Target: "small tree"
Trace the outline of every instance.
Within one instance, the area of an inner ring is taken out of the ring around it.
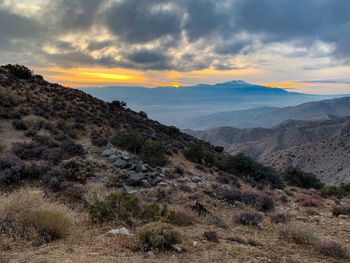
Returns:
[[[165,148],[162,142],[147,140],[143,145],[141,151],[140,157],[146,162],[153,166],[163,166],[166,162]]]
[[[320,189],[323,185],[323,184],[314,174],[305,172],[298,168],[294,167],[290,167],[288,168],[287,168],[284,174],[284,180],[290,185],[297,186],[303,188],[311,188]]]

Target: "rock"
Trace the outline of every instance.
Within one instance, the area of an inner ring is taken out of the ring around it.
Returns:
[[[155,255],[153,251],[148,251],[147,253],[149,257],[153,257],[151,258],[155,257]]]
[[[145,177],[145,175],[141,173],[132,173],[134,174],[130,174],[128,178],[125,180],[127,185],[133,185],[133,186],[137,185],[141,185],[143,183],[141,182]]]
[[[114,162],[114,166],[118,167],[119,168],[126,168],[126,167],[128,164],[129,163],[124,160],[120,159],[118,159],[118,160]]]
[[[119,159],[118,156],[117,156],[114,154],[113,154],[109,156],[108,159],[113,162],[117,161]]]
[[[153,181],[152,179],[152,185],[155,185],[163,181],[163,178],[162,178],[160,176],[156,177]]]
[[[238,200],[234,201],[234,205],[235,207],[239,207],[243,206],[243,203],[240,201],[236,201]]]
[[[156,185],[161,186],[167,186],[167,183],[165,182],[160,182]]]
[[[183,177],[179,177],[181,178],[177,178],[177,182],[180,183],[185,184],[187,181],[187,179]]]
[[[113,235],[125,235],[129,236],[132,235],[127,228],[123,227],[121,228],[113,229],[107,232],[106,234]]]
[[[136,172],[140,172],[139,173],[143,171],[143,162],[140,160],[136,162],[135,167]]]
[[[195,247],[197,246],[198,242],[197,241],[193,241],[192,245]]]
[[[108,143],[106,147],[108,149],[113,149],[114,146],[110,143]]]
[[[113,151],[111,149],[107,149],[102,152],[102,156],[107,157],[108,157],[113,154]]]
[[[164,167],[161,169],[161,173],[165,175],[167,177],[171,175],[171,169],[166,167]]]
[[[184,251],[183,248],[178,245],[172,245],[172,247],[176,252],[180,253]]]
[[[152,186],[148,181],[143,179],[142,181],[141,179],[141,185],[146,188],[150,188]]]
[[[125,160],[129,160],[130,158],[130,154],[128,152],[124,151],[122,153],[122,158]]]
[[[192,176],[192,180],[191,178],[192,182],[197,183],[202,182],[202,179],[200,177],[196,176],[194,176],[193,178]]]
[[[137,190],[132,187],[124,185],[123,187],[123,191],[127,194],[133,194],[137,192]]]
[[[346,219],[350,218],[350,216],[348,215],[342,215],[342,214],[337,217],[340,219]]]

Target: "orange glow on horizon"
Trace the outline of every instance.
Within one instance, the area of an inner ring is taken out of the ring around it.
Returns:
[[[273,88],[281,88],[298,87],[302,87],[310,85],[306,83],[294,82],[279,82],[277,83],[266,83],[262,84],[262,85]]]

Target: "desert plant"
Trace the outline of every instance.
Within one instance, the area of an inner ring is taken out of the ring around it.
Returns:
[[[71,212],[64,206],[51,201],[45,197],[43,192],[37,189],[24,189],[22,188],[8,195],[1,196],[0,209],[0,228],[3,233],[15,239],[21,239],[30,240],[40,243],[38,244],[49,242],[58,239],[65,238],[69,233],[73,222],[71,218]]]
[[[44,150],[45,150],[40,144],[32,142],[27,142],[29,143],[24,142],[22,143],[17,143],[13,144],[12,149],[13,153],[18,157],[23,160],[29,160],[40,159],[42,156]]]
[[[67,171],[67,179],[69,180],[81,182],[85,182],[87,178],[91,177],[93,173],[93,165],[91,161],[82,159],[78,157],[69,160],[67,160],[63,162],[63,166]]]
[[[142,217],[149,221],[160,221],[166,223],[170,223],[174,218],[174,214],[172,210],[171,212],[166,204],[162,205],[161,205],[154,203],[145,208],[143,213]]]
[[[319,194],[323,197],[329,197],[334,196],[340,198],[342,198],[350,195],[350,183],[348,184],[344,184],[337,186],[324,186],[319,190]]]
[[[94,145],[99,147],[106,146],[108,143],[107,139],[101,136],[97,135],[92,135],[91,138],[91,143]]]
[[[303,188],[312,188],[317,189],[322,188],[323,184],[314,174],[305,172],[298,168],[294,167],[290,167],[285,170],[284,175],[284,180],[290,185],[297,186]]]
[[[19,183],[19,181],[23,179],[24,177],[24,170],[25,166],[23,162],[19,160],[13,159],[1,159],[0,162],[0,183],[4,185],[11,185]]]
[[[275,224],[289,223],[291,220],[291,215],[285,212],[278,212],[271,214],[270,218],[272,222],[277,223]]]
[[[166,162],[165,148],[162,142],[148,140],[142,145],[140,156],[142,160],[146,162],[152,166],[163,166]]]
[[[184,156],[190,161],[196,163],[203,164],[208,166],[212,166],[214,164],[215,160],[214,156],[210,153],[204,150],[201,146],[197,145],[191,145],[189,148],[184,151]]]
[[[194,214],[190,211],[186,209],[178,207],[176,208],[172,208],[171,210],[173,213],[173,217],[171,223],[180,226],[186,226],[193,225],[196,220],[196,218]]]
[[[138,231],[138,236],[140,240],[141,246],[141,250],[144,251],[154,250],[157,251],[163,251],[172,249],[172,246],[176,244],[181,243],[181,237],[180,233],[171,226],[172,225],[161,223],[151,223],[146,225]]]
[[[9,64],[4,66],[4,68],[6,68],[9,72],[9,73],[18,78],[23,79],[27,79],[33,76],[33,72],[25,66],[16,64],[12,65],[13,64]]]
[[[21,120],[16,120],[12,121],[12,124],[16,130],[23,130],[23,131],[28,129],[28,126],[25,121]]]
[[[219,236],[216,231],[205,231],[203,234],[203,235],[207,240],[211,242],[218,243],[219,241]]]
[[[314,230],[311,229],[303,225],[284,225],[286,226],[281,226],[279,229],[279,236],[284,239],[291,240],[296,243],[302,244],[309,245],[313,244],[317,239],[317,237]]]
[[[242,212],[236,217],[235,222],[238,224],[246,225],[255,227],[259,227],[261,224],[263,219],[262,215],[256,212],[252,211],[244,211],[246,212]]]
[[[340,241],[332,240],[320,240],[316,245],[316,247],[322,254],[336,258],[347,258],[348,254],[348,250],[346,246],[342,243]]]
[[[90,205],[88,210],[91,218],[95,221],[99,222],[110,221],[117,221],[132,225],[134,219],[140,212],[139,201],[137,197],[130,195],[124,195],[116,193],[109,194],[103,201],[97,201],[91,205]]]
[[[221,164],[219,168],[230,173],[238,175],[258,183],[267,184],[277,188],[283,188],[283,183],[280,177],[277,172],[273,169],[269,167],[260,164],[251,158],[241,153],[235,156],[229,157],[223,162]]]
[[[160,124],[157,126],[157,130],[160,132],[162,132],[172,137],[177,137],[180,133],[180,129],[179,129],[176,127],[172,126],[168,126]]]
[[[81,157],[85,155],[86,153],[82,145],[78,144],[71,140],[65,140],[67,141],[63,141],[61,145],[61,149],[66,152],[69,156],[73,157],[74,156],[79,156]]]
[[[129,151],[133,153],[139,154],[144,143],[144,139],[142,137],[135,133],[121,133],[112,139],[111,143],[124,149]]]

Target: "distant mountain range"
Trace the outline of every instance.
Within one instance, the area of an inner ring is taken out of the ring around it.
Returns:
[[[247,110],[223,112],[197,117],[190,120],[188,126],[193,129],[204,129],[223,126],[230,126],[238,128],[251,128],[256,127],[269,128],[277,125],[286,120],[313,120],[317,119],[319,120],[333,118],[336,116],[341,116],[341,117],[350,115],[350,97],[343,97],[345,98],[333,99],[314,102],[310,102],[299,105],[281,108],[271,107],[260,107]]]
[[[280,121],[282,116],[311,116],[305,120],[288,120],[281,123],[273,128],[249,128],[241,129],[230,127],[222,127],[201,131],[195,131],[187,130],[186,132],[198,138],[209,142],[213,144],[225,147],[226,151],[232,154],[243,152],[261,162],[279,169],[283,169],[289,166],[298,166],[304,170],[312,172],[319,176],[325,183],[332,184],[337,184],[346,182],[350,182],[350,164],[349,160],[350,152],[350,117],[342,117],[340,116],[350,115],[350,97],[303,104],[297,106],[280,109],[275,112],[275,117],[271,111],[265,114]]]
[[[222,112],[245,110],[263,107],[262,111],[268,111],[270,107],[282,107],[295,105],[310,101],[315,101],[330,98],[334,98],[334,96],[325,96],[313,95],[291,92],[278,88],[271,88],[259,85],[250,84],[243,81],[231,81],[212,85],[206,84],[201,84],[193,86],[184,86],[179,88],[167,87],[148,88],[142,87],[121,87],[87,88],[81,89],[86,92],[105,101],[120,100],[126,101],[131,109],[146,112],[151,118],[168,125],[174,125],[183,128],[196,128],[193,125],[199,117]],[[213,127],[217,124],[212,125],[208,121],[208,125],[203,128]],[[258,114],[260,110],[256,110]],[[249,116],[245,118],[249,120]]]

